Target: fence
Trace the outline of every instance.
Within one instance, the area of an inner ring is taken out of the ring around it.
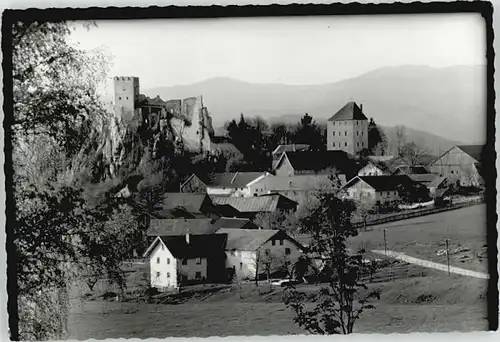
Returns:
[[[437,207],[426,209],[421,209],[408,212],[392,214],[382,217],[373,219],[369,219],[365,222],[359,221],[354,223],[354,227],[360,228],[366,226],[371,226],[401,220],[433,214],[447,211],[454,210],[473,205],[479,204],[484,202],[484,198],[481,196],[476,196],[472,197],[452,199],[452,204],[444,207]]]

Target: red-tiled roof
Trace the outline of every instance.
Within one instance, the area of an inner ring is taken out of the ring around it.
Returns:
[[[328,121],[349,120],[368,120],[366,116],[363,113],[360,107],[354,102],[349,102],[345,105],[332,116]]]

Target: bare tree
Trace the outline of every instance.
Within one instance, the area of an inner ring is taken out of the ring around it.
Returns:
[[[409,142],[411,143],[405,143],[400,151],[400,157],[403,157],[407,161],[409,166],[411,167],[419,165],[421,162],[421,157],[428,154],[427,148],[423,145],[419,143]]]
[[[397,125],[399,126],[396,126],[396,131],[395,140],[397,156],[400,157],[402,156],[403,148],[406,143],[406,131],[405,126],[401,125]]]

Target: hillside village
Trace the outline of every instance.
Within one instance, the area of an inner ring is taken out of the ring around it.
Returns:
[[[482,146],[458,145],[439,156],[417,155],[412,157],[362,154],[368,147],[369,121],[360,103],[349,102],[337,110],[333,109],[326,128],[326,147],[318,149],[306,144],[280,144],[272,152],[272,161],[267,170],[253,171],[239,171],[207,174],[193,173],[181,182],[178,193],[164,192],[160,207],[153,214],[147,234],[150,244],[143,256],[149,261],[151,286],[163,290],[176,289],[183,285],[199,283],[224,283],[265,277],[270,278],[295,276],[288,269],[307,253],[308,239],[296,226],[297,213],[306,210],[320,193],[332,193],[340,198],[354,201],[358,209],[352,221],[365,227],[381,216],[397,220],[399,215],[452,205],[457,196],[480,195],[484,184],[481,172]],[[217,155],[222,145],[237,150],[228,137],[215,136],[211,118],[201,96],[178,100],[151,99],[140,94],[138,77],[115,77],[115,115],[133,125],[145,124],[152,132],[168,128],[183,148],[201,151],[206,154]],[[125,188],[117,195],[125,197],[130,196],[130,190]],[[272,224],[263,225],[271,216],[276,218]],[[295,228],[290,230],[290,220]]]

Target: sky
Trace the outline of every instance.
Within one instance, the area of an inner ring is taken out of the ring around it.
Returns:
[[[98,27],[88,31],[78,25],[70,39],[84,49],[101,48],[113,56],[113,64],[108,76],[139,76],[142,89],[195,83],[214,77],[228,77],[254,83],[275,83],[300,85],[330,83],[359,76],[365,73],[382,67],[404,65],[423,65],[437,67],[486,64],[484,20],[477,14],[426,14],[419,15],[341,16],[262,18],[187,19],[128,20],[97,21]]]

